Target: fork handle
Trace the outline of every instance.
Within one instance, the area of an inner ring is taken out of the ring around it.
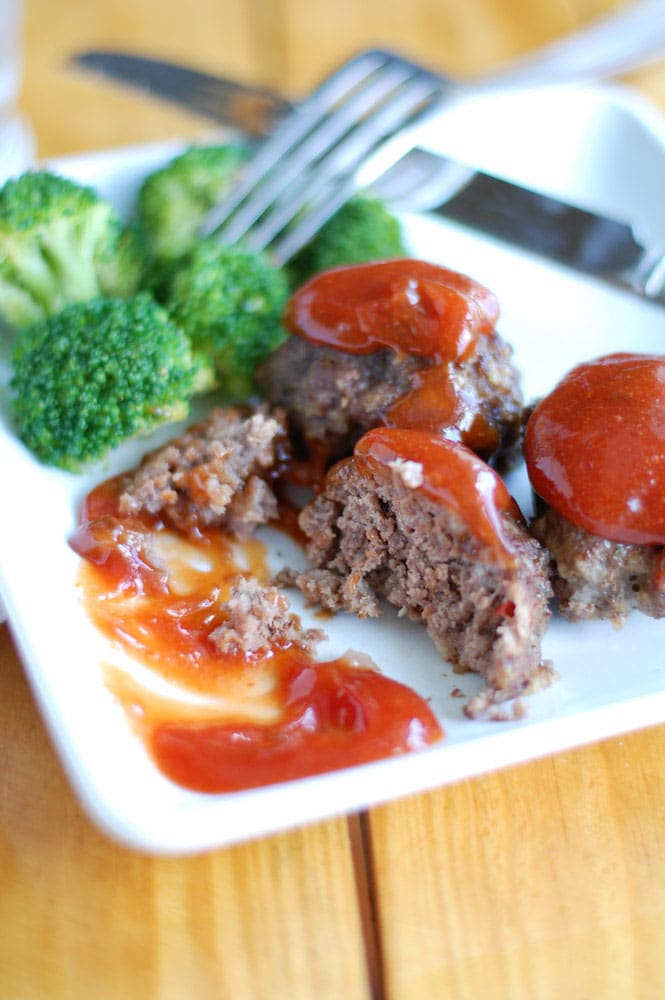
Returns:
[[[496,70],[468,84],[473,89],[493,88],[499,85],[551,83],[606,77],[631,70],[662,57],[665,49],[665,0],[638,0],[596,20],[589,25],[557,41],[501,66]]]

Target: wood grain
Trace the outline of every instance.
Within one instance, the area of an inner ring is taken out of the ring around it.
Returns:
[[[0,627],[0,950],[0,996],[5,1000],[30,1000],[93,997],[97,1000],[180,1000],[185,997],[209,1000],[225,997],[262,1000],[272,996],[306,1000],[369,997],[364,945],[347,824],[344,818],[195,858],[151,858],[111,843],[91,825],[71,793],[39,719],[6,629]]]
[[[194,858],[151,858],[111,843],[90,824],[69,789],[32,701],[7,629],[0,628],[0,995],[3,1000],[182,1000],[312,1000],[431,1000],[559,1000],[655,1000],[665,995],[665,847],[664,726],[374,809],[367,820],[337,820]],[[41,156],[171,137],[198,137],[210,129],[209,123],[84,75],[66,66],[69,54],[83,48],[113,46],[176,58],[298,94],[351,52],[374,43],[393,46],[446,72],[470,77],[569,30],[619,2],[605,0],[343,0],[310,0],[192,0],[187,5],[168,0],[26,0],[25,75],[21,103],[35,130]],[[665,62],[629,78],[665,109]]]
[[[661,727],[471,781],[373,811],[371,828],[387,991],[392,1000],[431,996],[496,998],[502,1000],[557,1000],[566,996],[589,1000],[660,997],[665,983],[664,919],[665,915],[665,780],[662,765],[665,752],[665,728]]]

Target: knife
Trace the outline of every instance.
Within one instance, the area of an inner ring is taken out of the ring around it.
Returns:
[[[602,279],[665,306],[665,253],[663,249],[645,247],[627,223],[598,214],[486,173],[473,170],[462,187],[428,210],[567,266],[577,271]],[[238,128],[253,138],[264,137],[296,106],[273,91],[254,87],[177,64],[127,53],[93,50],[73,55],[73,64],[178,104],[212,119]],[[428,150],[425,155],[437,156]]]
[[[74,65],[95,71],[114,80],[142,90],[150,95],[162,98],[217,121],[235,126],[253,138],[262,138],[272,130],[278,121],[294,109],[294,105],[271,90],[248,86],[233,80],[219,77],[182,65],[127,53],[95,50],[74,55],[71,60]]]

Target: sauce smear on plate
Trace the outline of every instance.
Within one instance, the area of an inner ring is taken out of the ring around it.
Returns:
[[[269,578],[264,546],[257,538],[240,542],[217,529],[200,529],[184,536],[148,515],[121,518],[117,504],[124,482],[122,476],[98,486],[86,499],[80,525],[70,542],[84,560],[80,579],[86,607],[95,625],[153,677],[167,682],[168,694],[133,677],[127,669],[115,666],[106,671],[110,688],[122,702],[162,773],[183,787],[202,792],[230,792],[321,773],[423,748],[443,736],[433,712],[417,693],[349,655],[320,663],[299,641],[281,643],[250,653],[221,652],[212,635],[225,621],[225,603],[238,576],[248,575],[266,584]]]

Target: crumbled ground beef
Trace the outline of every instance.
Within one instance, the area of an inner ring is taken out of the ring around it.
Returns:
[[[159,514],[176,527],[187,530],[196,525],[221,526],[240,537],[248,536],[256,526],[266,523],[277,515],[277,502],[269,481],[270,474],[279,462],[286,436],[285,427],[279,415],[232,407],[216,408],[206,420],[190,428],[181,436],[146,457],[128,482],[120,500],[120,512],[125,515],[145,511],[151,514]]]
[[[516,555],[512,561],[499,560],[489,548],[480,544],[456,515],[409,484],[401,473],[388,478],[359,473],[352,459],[338,464],[328,476],[323,490],[301,513],[300,524],[308,540],[307,554],[314,568],[280,575],[281,582],[295,584],[310,601],[332,610],[345,610],[363,617],[380,615],[379,598],[383,598],[413,619],[424,623],[443,656],[457,666],[482,674],[486,689],[466,706],[467,715],[478,715],[495,702],[507,700],[551,682],[552,669],[542,663],[541,640],[550,616],[548,603],[551,596],[546,553],[521,522],[505,514],[504,530]]]
[[[222,654],[264,655],[274,648],[295,645],[309,651],[326,636],[318,629],[303,630],[298,616],[291,612],[289,600],[283,592],[275,587],[266,587],[253,578],[239,577],[232,587],[229,597],[221,609],[227,618],[211,634],[211,639]]]
[[[620,626],[633,608],[655,618],[665,617],[665,550],[663,546],[624,544],[599,537],[575,525],[548,506],[532,523],[532,532],[550,552],[553,560],[553,587],[562,615],[571,621],[596,618],[608,619]]]

